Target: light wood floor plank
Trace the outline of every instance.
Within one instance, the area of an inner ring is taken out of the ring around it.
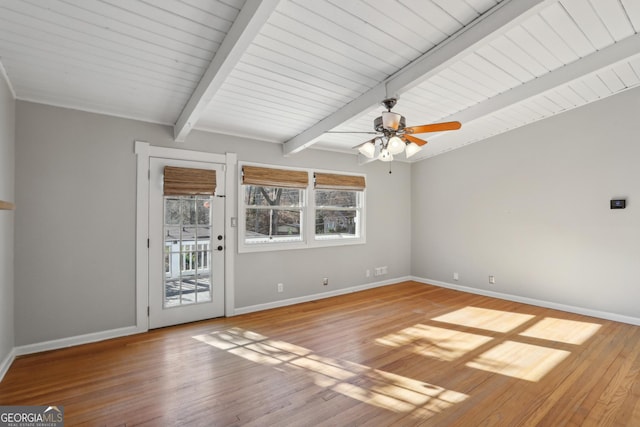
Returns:
[[[216,319],[152,331],[148,333],[16,358],[0,386],[0,405],[64,405],[66,425],[101,426],[201,426],[502,426],[629,426],[640,425],[640,327],[410,282],[402,283],[338,297],[229,318]]]

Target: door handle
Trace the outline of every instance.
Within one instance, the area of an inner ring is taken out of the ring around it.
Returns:
[[[224,249],[222,245],[218,245],[220,246],[217,246],[217,250],[220,251],[222,251]]]

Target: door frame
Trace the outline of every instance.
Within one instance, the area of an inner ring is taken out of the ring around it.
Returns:
[[[224,288],[225,292],[224,317],[234,316],[235,295],[234,291],[235,285],[236,230],[231,225],[237,218],[236,209],[237,205],[236,200],[237,153],[218,154],[182,149],[152,146],[147,142],[135,141],[135,153],[137,157],[136,186],[136,315],[136,332],[145,332],[149,330],[148,308],[149,304],[149,250],[148,246],[149,232],[149,170],[151,157],[156,157],[174,160],[186,160],[225,164],[225,222],[224,226],[225,244],[225,265]]]

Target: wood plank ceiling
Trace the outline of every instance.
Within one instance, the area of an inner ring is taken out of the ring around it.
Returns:
[[[384,109],[378,103],[386,96],[398,95],[400,99],[395,109],[406,117],[408,126],[457,119],[464,123],[461,131],[423,135],[430,143],[411,160],[431,157],[640,85],[640,0],[230,0],[3,0],[0,4],[0,63],[17,99],[73,108],[174,126],[178,145],[193,129],[240,136],[282,144],[285,156],[309,148],[355,153],[351,147],[369,138],[365,135],[326,133],[330,131],[371,131],[373,119]]]

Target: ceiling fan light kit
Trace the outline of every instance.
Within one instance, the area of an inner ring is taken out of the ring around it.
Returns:
[[[405,153],[407,159],[408,158],[409,158],[418,152],[423,148],[413,142],[412,142],[406,145]]]
[[[364,143],[359,146],[359,152],[368,158],[371,159],[374,157],[376,149],[376,144],[373,142],[376,140],[371,140],[373,141],[368,141]]]
[[[394,135],[388,139],[387,146],[388,151],[393,155],[396,155],[402,153],[405,149],[405,142],[399,137]]]
[[[378,158],[378,159],[384,162],[389,162],[393,160],[393,155],[388,149],[384,148],[380,151]]]
[[[401,119],[405,119],[400,114],[387,111],[388,112],[383,112],[381,116],[382,118],[383,129],[397,131],[400,126]],[[402,126],[404,129],[404,122]]]
[[[400,154],[404,151],[407,159],[419,152],[428,141],[412,136],[415,134],[453,130],[458,130],[462,125],[456,121],[409,127],[406,127],[405,117],[400,114],[391,111],[397,102],[397,98],[389,98],[382,101],[382,105],[388,110],[374,120],[374,130],[382,135],[371,140],[358,145],[353,148],[357,148],[361,154],[370,159],[376,158],[382,161],[388,162],[393,160],[393,156]]]

